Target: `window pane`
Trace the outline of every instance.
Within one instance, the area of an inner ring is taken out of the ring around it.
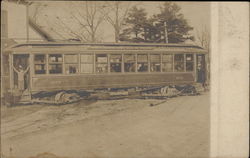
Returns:
[[[85,62],[92,63],[93,61],[93,55],[89,54],[82,54],[81,57],[81,62]]]
[[[65,63],[77,63],[78,61],[78,55],[74,54],[72,55],[65,55],[64,58],[65,59]]]
[[[38,55],[35,55],[34,58],[35,67],[34,68],[35,74],[46,74],[46,63],[45,65],[46,61],[46,55],[41,55],[42,54]]]
[[[135,62],[135,55],[131,54],[125,54],[124,57],[124,62]]]
[[[51,74],[55,74],[62,73],[62,64],[50,64],[49,67],[49,73]]]
[[[153,72],[160,72],[160,63],[151,63],[150,66],[150,71]]]
[[[66,74],[76,74],[78,71],[78,64],[65,64],[65,70]]]
[[[111,63],[110,66],[110,72],[121,72],[121,63]]]
[[[45,74],[46,72],[46,65],[44,64],[35,64],[35,74]]]
[[[173,58],[173,56],[168,54],[167,56],[167,54],[163,54],[162,59],[163,62],[172,62]]]
[[[93,64],[88,64],[84,63],[86,64],[81,64],[81,73],[92,73],[93,71]]]
[[[145,54],[139,54],[138,57],[138,62],[147,62],[148,60],[148,56]]]
[[[107,54],[96,54],[96,62],[97,62],[101,63],[99,62],[103,63],[107,63],[108,59],[107,61]]]
[[[186,54],[186,61],[193,61],[193,55],[191,54]]]
[[[53,54],[49,55],[49,62],[62,62],[63,61],[62,56],[63,55],[57,54]]]
[[[137,71],[140,72],[147,72],[148,70],[148,63],[138,63],[137,66]]]
[[[158,54],[153,54],[151,55],[150,56],[150,61],[153,62],[160,62],[160,55]]]
[[[46,61],[46,56],[44,55],[35,55],[34,60],[35,63],[45,63]]]
[[[112,54],[114,55],[110,55],[110,62],[121,62],[122,60],[122,56],[120,55],[116,55]]]
[[[135,63],[125,63],[124,66],[124,71],[127,72],[135,72],[135,66],[136,68]]]
[[[162,63],[162,71],[165,72],[172,72],[173,70],[172,63]]]
[[[186,71],[193,71],[194,67],[194,63],[192,62],[187,62],[186,65]]]
[[[174,61],[184,61],[184,54],[177,54],[175,55],[174,56]]]
[[[108,64],[96,64],[96,72],[99,73],[104,73],[108,72]]]
[[[175,65],[175,71],[180,72],[184,71],[184,63],[182,62],[176,62],[174,63]]]
[[[197,65],[198,69],[199,67],[203,69],[204,69],[205,64],[204,66],[205,63],[205,60],[204,55],[197,55]]]

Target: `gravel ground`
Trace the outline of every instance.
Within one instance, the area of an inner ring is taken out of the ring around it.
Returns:
[[[32,105],[9,107],[1,107],[1,151],[2,157],[23,158],[63,158],[61,157],[73,158],[94,157],[92,158],[111,157],[115,158],[122,157],[126,158],[157,157],[196,157],[208,157],[209,147],[209,94],[204,92],[201,96],[182,96],[165,100],[147,99],[139,99],[107,100],[95,101],[82,101],[78,103],[60,106],[40,105]]]

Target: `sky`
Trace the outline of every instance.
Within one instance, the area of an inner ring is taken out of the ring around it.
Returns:
[[[181,11],[179,12],[183,13],[188,22],[188,23],[195,29],[189,33],[193,34],[195,37],[197,32],[196,30],[200,30],[205,27],[210,30],[210,3],[208,2],[174,2],[176,3],[181,7]],[[48,6],[43,11],[43,15],[39,17],[39,22],[43,25],[45,26],[46,24],[44,19],[50,17],[54,16],[58,16],[67,17],[69,12],[73,9],[74,10],[75,9],[68,4],[71,2],[56,1],[50,2],[52,1],[48,2],[44,2],[48,4]],[[137,5],[138,7],[145,8],[148,15],[149,16],[159,12],[159,6],[165,2],[161,1],[158,1],[160,2],[154,1],[134,1],[130,3],[138,4]],[[103,23],[102,26],[99,31],[102,34],[104,43],[105,42],[114,42],[114,31],[111,25],[107,23]],[[32,6],[30,9],[32,15],[32,8],[33,10]],[[70,26],[73,26],[72,22]]]

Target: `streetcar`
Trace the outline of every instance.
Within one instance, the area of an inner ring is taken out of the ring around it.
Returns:
[[[10,102],[16,102],[20,101],[24,98],[31,100],[44,93],[53,94],[54,98],[57,102],[62,102],[63,94],[70,91],[79,92],[85,92],[90,93],[102,89],[110,90],[111,89],[135,89],[135,91],[139,89],[144,89],[160,88],[168,86],[181,85],[191,85],[196,83],[199,77],[198,68],[206,69],[206,57],[207,51],[198,46],[183,44],[169,44],[113,43],[78,43],[72,42],[68,43],[64,42],[34,42],[14,45],[6,49],[2,53],[2,70],[1,74],[2,88],[2,94],[3,100],[7,100]]]

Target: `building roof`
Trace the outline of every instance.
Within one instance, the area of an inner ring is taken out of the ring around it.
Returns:
[[[44,39],[48,41],[55,41],[51,35],[47,32],[44,30],[38,25],[30,18],[28,19],[29,25],[33,30],[34,30]]]

